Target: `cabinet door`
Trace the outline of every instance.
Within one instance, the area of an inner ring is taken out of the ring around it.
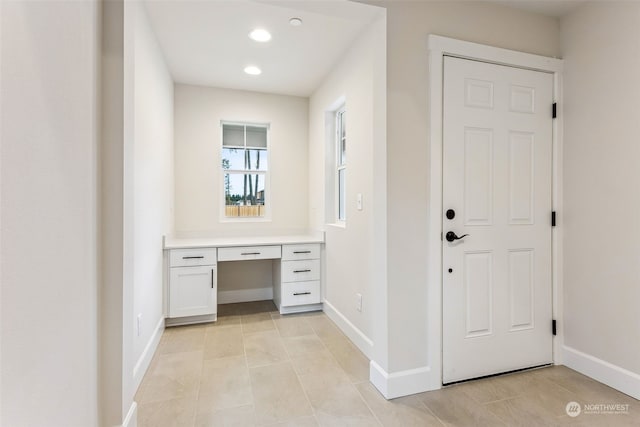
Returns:
[[[196,267],[178,267],[170,268],[170,274],[169,317],[173,318],[177,317],[203,315],[207,315],[216,313],[217,298],[217,283],[215,266],[198,266]]]

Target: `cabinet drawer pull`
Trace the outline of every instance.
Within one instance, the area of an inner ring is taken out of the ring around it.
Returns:
[[[215,275],[214,269],[211,269],[211,287],[213,290],[214,286],[214,273]]]
[[[305,250],[307,251],[295,251],[292,253],[297,254],[309,254],[312,252],[309,250]]]
[[[295,296],[305,295],[309,295],[312,293],[308,291],[306,292],[299,292],[292,294]]]
[[[311,272],[311,269],[305,269],[301,270],[294,270],[293,273],[302,273]]]
[[[241,253],[242,256],[249,255],[260,255],[260,252],[245,252]]]
[[[203,256],[183,256],[182,259],[202,259],[205,257]]]

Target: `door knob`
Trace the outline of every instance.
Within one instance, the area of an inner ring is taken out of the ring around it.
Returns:
[[[448,242],[452,242],[456,240],[459,240],[469,235],[470,234],[465,234],[461,236],[457,236],[454,231],[450,231],[446,233],[445,237]]]

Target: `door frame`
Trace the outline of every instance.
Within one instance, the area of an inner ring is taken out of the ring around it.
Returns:
[[[427,263],[429,267],[427,289],[427,302],[428,312],[427,319],[429,368],[432,375],[429,389],[442,388],[443,314],[442,288],[443,284],[442,254],[443,184],[443,100],[444,56],[450,56],[525,69],[547,72],[553,74],[553,100],[557,105],[557,117],[552,124],[552,210],[562,213],[562,81],[563,60],[453,39],[432,34],[428,36],[429,74],[428,90],[429,114],[429,150],[428,221],[428,254]],[[559,214],[556,224],[552,229],[552,317],[558,321],[557,335],[552,338],[553,348],[552,355],[554,364],[562,364],[563,325],[562,316],[562,222]]]

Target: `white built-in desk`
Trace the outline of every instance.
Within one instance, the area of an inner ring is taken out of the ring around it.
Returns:
[[[217,262],[273,259],[273,296],[274,302],[282,314],[319,310],[322,309],[321,282],[321,246],[324,242],[323,232],[312,235],[296,235],[228,238],[164,238],[165,257],[167,265],[166,324],[173,325],[215,321],[217,317]]]

